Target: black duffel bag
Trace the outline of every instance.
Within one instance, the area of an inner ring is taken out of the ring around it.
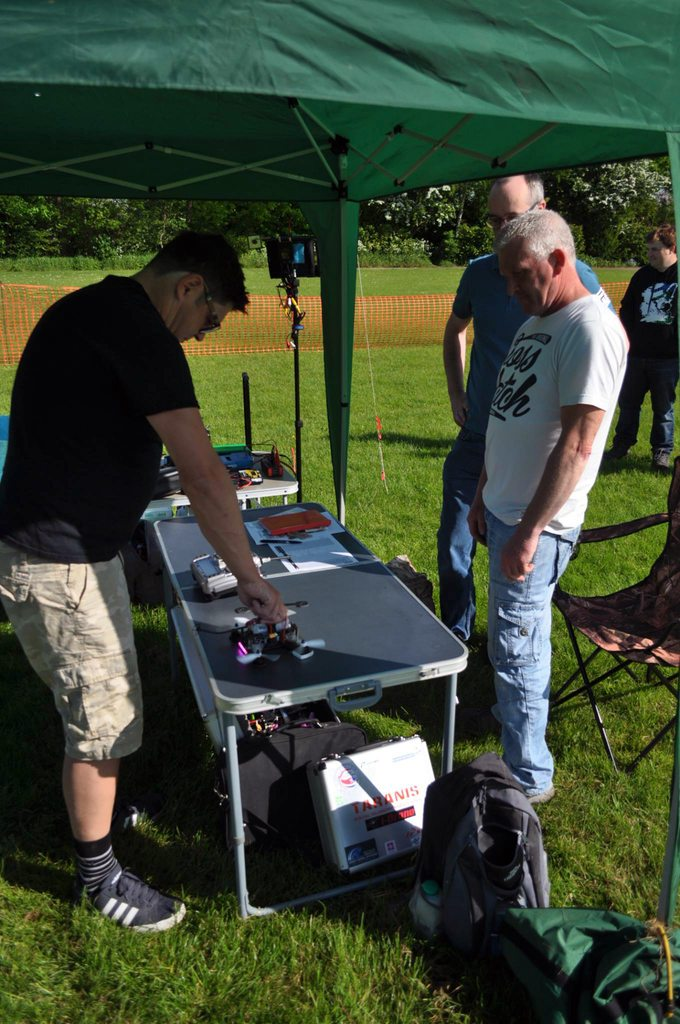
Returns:
[[[239,719],[239,724],[244,734],[237,742],[242,805],[246,844],[269,848],[285,846],[306,847],[319,842],[319,833],[306,774],[306,765],[333,754],[343,754],[366,745],[366,734],[359,726],[338,720],[325,700]],[[221,801],[227,845],[231,846],[228,822],[228,794],[225,764],[225,750],[218,757],[218,775],[216,789]],[[276,716],[283,716],[273,729],[267,727]]]

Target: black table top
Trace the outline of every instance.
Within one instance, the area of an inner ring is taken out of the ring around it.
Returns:
[[[253,702],[260,706],[325,698],[332,687],[376,681],[382,687],[456,673],[466,667],[467,650],[419,600],[356,538],[333,521],[334,539],[357,559],[341,567],[299,572],[284,572],[280,561],[274,560],[262,566],[262,571],[280,591],[286,603],[295,607],[294,621],[303,640],[322,639],[326,645],[303,662],[284,651],[276,661],[239,663],[230,636],[237,617],[251,617],[236,595],[207,600],[196,585],[190,570],[191,559],[209,550],[195,519],[166,520],[156,525],[162,555],[182,611],[194,635],[216,702],[224,710],[232,712],[251,711]],[[277,511],[271,508],[250,510],[243,515],[246,522]],[[264,545],[253,549],[264,555]],[[322,512],[322,506],[305,504]]]

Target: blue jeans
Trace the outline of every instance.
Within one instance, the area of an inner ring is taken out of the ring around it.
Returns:
[[[555,585],[567,566],[579,533],[578,528],[560,536],[542,532],[534,558],[534,570],[521,582],[508,580],[500,570],[501,551],[516,529],[506,525],[486,509],[485,513],[489,556],[489,596],[488,653],[495,672],[496,703],[492,710],[502,727],[501,736],[505,761],[515,778],[530,796],[541,794],[551,786],[553,774],[553,760],[545,738],[549,706],[551,658],[551,599]]]
[[[679,373],[679,363],[677,358],[667,359],[652,359],[629,357],[627,366],[619,397],[619,414],[613,445],[628,448],[636,445],[641,409],[646,393],[650,392],[653,414],[653,421],[650,436],[650,444],[653,452],[672,452],[674,441],[674,414],[675,390]]]
[[[485,439],[483,435],[462,428],[443,466],[443,496],[440,525],[437,535],[441,620],[464,641],[469,640],[474,624],[476,607],[472,564],[475,552],[475,545],[468,526],[467,517],[484,464]]]

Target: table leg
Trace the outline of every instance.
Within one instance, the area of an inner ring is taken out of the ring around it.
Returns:
[[[455,725],[456,694],[457,686],[457,673],[446,678],[445,689],[445,701],[444,730],[442,746],[442,753],[441,774],[446,774],[452,770],[453,763]]]
[[[240,915],[246,919],[251,913],[247,889],[245,854],[245,838],[237,748],[236,728],[233,717],[229,716],[225,727],[227,786],[229,798],[229,840],[234,849],[236,891]]]
[[[177,683],[179,668],[179,660],[177,648],[177,637],[174,622],[171,613],[173,607],[175,603],[175,597],[174,592],[169,580],[169,575],[164,567],[162,575],[164,602],[166,612],[168,627],[169,656],[170,668],[170,678],[173,683]]]

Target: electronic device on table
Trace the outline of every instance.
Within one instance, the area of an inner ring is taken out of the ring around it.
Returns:
[[[206,553],[194,558],[191,563],[192,574],[205,596],[211,599],[234,593],[237,589],[238,583],[237,579],[223,560],[215,553]],[[262,563],[258,556],[253,556],[254,563],[259,568]]]
[[[214,449],[223,464],[228,470],[233,471],[252,469],[254,465],[254,461],[253,454],[249,447],[242,445],[215,445]]]
[[[209,599],[235,592],[237,588],[237,578],[228,568],[223,560],[216,553],[207,553],[194,558],[191,563],[191,572],[202,591]]]
[[[239,486],[248,486],[253,484],[257,485],[263,483],[263,478],[259,470],[251,469],[242,469],[231,475],[238,487]]]
[[[237,616],[231,638],[235,648],[236,657],[240,664],[260,663],[278,660],[281,653],[288,652],[301,661],[312,657],[315,649],[325,648],[324,639],[302,640],[296,625],[289,619],[295,613],[289,609],[289,617],[286,622],[275,624],[262,623],[256,618],[249,619]]]
[[[260,460],[260,468],[263,475],[269,478],[283,478],[284,472],[277,446],[273,445],[270,452],[263,455]]]

